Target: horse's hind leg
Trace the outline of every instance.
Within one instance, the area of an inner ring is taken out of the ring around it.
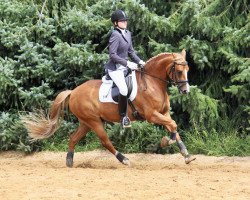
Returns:
[[[122,154],[115,149],[112,143],[108,137],[106,132],[103,126],[103,125],[102,121],[98,119],[99,120],[92,121],[87,124],[91,127],[91,128],[97,135],[99,139],[100,139],[103,146],[107,149],[113,154],[115,155],[118,160],[122,163],[126,165],[130,165],[130,163],[128,159]]]
[[[72,167],[73,166],[73,162],[74,150],[75,146],[80,140],[81,139],[86,136],[87,132],[91,129],[89,128],[85,125],[84,124],[80,124],[80,125],[75,133],[74,133],[70,136],[69,147],[69,148],[66,159],[66,164],[68,167]]]

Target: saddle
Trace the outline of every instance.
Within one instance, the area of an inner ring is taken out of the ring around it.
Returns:
[[[119,89],[117,87],[114,83],[112,79],[110,78],[108,74],[107,74],[102,77],[102,83],[99,90],[99,98],[100,102],[107,103],[113,103],[118,104],[119,93]],[[128,89],[128,96],[127,94],[128,99],[128,103],[129,105],[132,109],[132,113],[134,117],[138,120],[143,120],[143,119],[139,114],[132,103],[132,102],[135,98],[137,94],[137,83],[135,71],[127,70],[129,71],[125,71],[125,79]]]
[[[129,98],[131,94],[133,87],[132,72],[129,68],[128,70],[125,70],[124,73],[125,80],[128,90],[128,92],[127,97]],[[113,84],[111,90],[111,95],[113,100],[118,103],[119,93],[120,95],[119,90],[115,83],[113,81]],[[110,74],[106,74],[106,80],[112,80],[110,76],[108,75]]]
[[[119,90],[112,80],[109,76],[108,74],[107,74],[102,77],[102,83],[99,90],[99,98],[100,102],[106,103],[110,102],[118,104]],[[123,73],[125,73],[125,78],[128,89],[128,100],[129,98],[132,102],[135,98],[137,93],[137,83],[136,78],[135,71],[127,70]]]

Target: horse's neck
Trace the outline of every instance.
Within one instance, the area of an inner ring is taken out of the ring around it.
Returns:
[[[158,98],[160,94],[160,96],[164,96],[166,93],[167,81],[167,77],[168,71],[165,70],[170,66],[171,66],[173,60],[171,56],[168,56],[169,54],[165,55],[161,55],[155,58],[155,60],[149,60],[151,61],[146,64],[144,71],[145,69],[145,74],[141,76],[140,74],[138,78],[138,83],[140,84],[140,88],[146,91],[152,91],[146,94],[151,95],[153,99],[154,98]]]
[[[167,76],[167,67],[171,65],[173,61],[172,54],[166,53],[162,53],[152,59],[150,59],[147,63],[145,67],[145,71],[148,73],[158,77],[162,79],[166,80]]]
[[[162,87],[163,86],[165,91],[168,77],[167,74],[169,74],[169,72],[168,67],[169,69],[173,61],[173,59],[171,56],[171,54],[163,54],[159,56],[149,62],[145,67],[145,71],[148,75],[149,74],[153,76],[147,76],[148,81],[146,82],[157,82],[158,85]]]

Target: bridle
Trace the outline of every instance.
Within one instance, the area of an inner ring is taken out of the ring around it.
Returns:
[[[168,76],[170,80],[170,82],[174,85],[176,85],[184,83],[188,83],[188,80],[178,80],[178,78],[176,70],[176,65],[180,65],[184,66],[188,64],[186,61],[178,62],[179,61],[174,61],[170,69]],[[174,79],[169,77],[171,77],[170,75],[172,74],[172,78],[173,76],[174,78]]]

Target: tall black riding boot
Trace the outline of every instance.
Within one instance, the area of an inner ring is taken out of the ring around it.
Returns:
[[[120,94],[119,97],[119,111],[121,118],[121,124],[123,128],[127,128],[131,127],[130,120],[127,115],[127,107],[128,103],[127,100],[127,96],[124,96]]]

